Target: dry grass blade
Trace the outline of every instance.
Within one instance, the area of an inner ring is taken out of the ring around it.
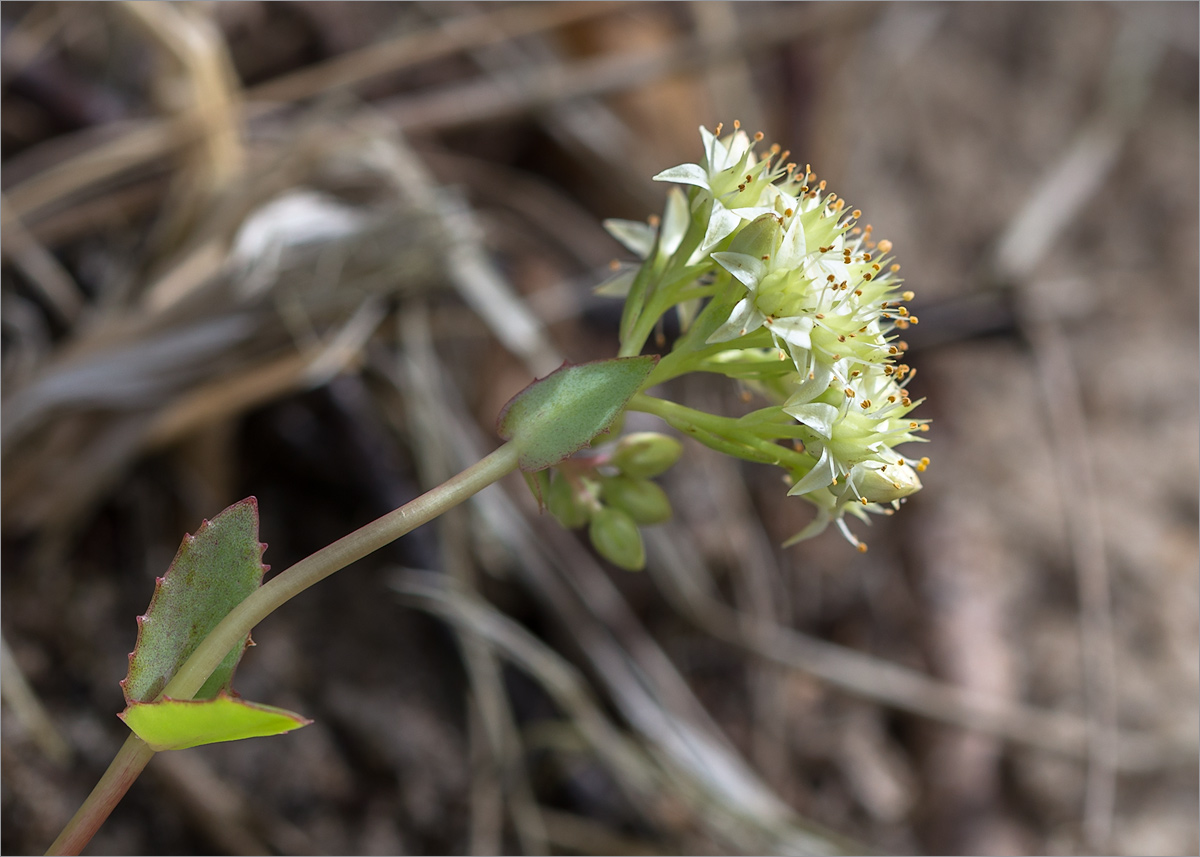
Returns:
[[[406,130],[448,129],[495,120],[588,96],[597,96],[630,89],[667,76],[690,72],[750,51],[784,43],[831,26],[830,18],[835,18],[834,26],[855,27],[862,23],[865,14],[851,8],[814,16],[790,16],[776,22],[773,28],[742,34],[736,41],[714,48],[695,38],[683,38],[669,45],[626,55],[606,56],[569,63],[548,63],[495,78],[451,87],[428,95],[398,98],[381,106]]]
[[[48,713],[28,682],[10,650],[7,641],[0,636],[0,695],[7,706],[12,710],[21,726],[41,752],[56,765],[64,766],[71,760],[72,749],[56,728]]]
[[[339,137],[277,154],[275,168],[259,172],[252,180],[227,190],[214,216],[196,229],[141,287],[128,289],[132,305],[116,303],[78,332],[20,385],[6,387],[3,426],[4,461],[16,463],[5,485],[6,498],[19,486],[34,486],[39,498],[22,505],[21,526],[30,526],[47,514],[80,513],[106,480],[141,449],[159,446],[286,393],[317,386],[351,365],[385,314],[384,294],[419,289],[440,283],[444,231],[402,194],[403,184],[374,161],[389,145],[367,130],[350,127]],[[90,477],[55,475],[63,443],[79,443],[80,429],[71,427],[89,411],[95,412],[85,448],[107,449]],[[295,191],[278,196],[282,179],[327,185],[373,183],[372,199],[359,209],[339,202],[330,192]],[[321,176],[336,162],[342,178],[332,184]],[[111,431],[125,438],[120,444],[106,438]],[[293,203],[316,199],[307,208]],[[142,414],[130,422],[121,415]]]
[[[558,27],[626,7],[630,4],[607,2],[544,3],[510,6],[494,11],[455,17],[442,26],[429,32],[411,33],[381,41],[364,48],[253,87],[246,92],[247,101],[297,101],[321,93],[363,82],[373,77],[395,71],[449,54]]]
[[[3,237],[3,253],[20,268],[61,320],[69,326],[75,322],[82,308],[83,302],[78,287],[71,276],[56,259],[24,226],[18,217],[0,214],[4,222]],[[6,211],[8,204],[6,199],[0,202],[0,211]]]
[[[1085,836],[1092,849],[1109,849],[1116,796],[1116,772],[1120,769],[1125,740],[1118,730],[1117,667],[1111,584],[1090,438],[1079,381],[1062,329],[1038,306],[1028,279],[1065,227],[1105,184],[1149,93],[1149,83],[1161,59],[1163,47],[1129,23],[1119,31],[1110,65],[1105,100],[1097,116],[1083,129],[1043,183],[1010,224],[995,250],[997,270],[1019,284],[1021,328],[1032,345],[1039,368],[1057,452],[1056,459],[1080,597],[1083,668],[1088,700],[1087,746],[1089,769],[1084,811]]]
[[[410,148],[401,142],[381,154],[381,163],[393,174],[398,185],[404,187],[417,205],[435,214],[445,235],[454,235],[454,250],[445,254],[445,263],[451,280],[465,301],[488,326],[496,337],[507,349],[520,358],[535,376],[544,376],[558,367],[563,360],[548,338],[542,324],[499,273],[482,244],[482,234],[468,206],[463,201],[444,189],[436,193],[432,176]]]
[[[226,169],[236,163],[232,140],[232,125],[244,107],[220,96],[208,97],[170,118],[129,122],[127,129],[105,129],[115,138],[83,146],[79,154],[25,179],[7,191],[11,212],[5,213],[3,223],[6,229],[11,217],[40,219],[47,209],[94,187],[150,165],[195,141],[198,134],[211,141],[209,151]],[[619,4],[596,2],[511,7],[496,13],[479,15],[439,32],[410,34],[266,83],[245,93],[245,100],[261,103],[298,100],[477,45],[553,27],[610,11]],[[124,8],[181,57],[203,72],[202,81],[216,84],[224,74],[193,49],[197,40],[177,35],[180,14],[157,8],[156,4],[128,3]],[[201,85],[199,93],[219,93],[221,89]],[[263,112],[257,104],[252,113]]]
[[[489,821],[488,806],[494,799],[507,805],[525,854],[546,853],[547,833],[523,758],[523,746],[494,654],[477,635],[464,630],[459,636],[473,695],[472,709],[481,728],[474,728],[471,738],[474,747],[486,747],[486,752],[473,751],[478,760],[472,794],[475,811],[472,816],[472,854],[498,853],[502,845],[502,820]],[[433,351],[427,311],[412,306],[399,318],[399,333],[404,345],[400,376],[406,406],[413,414],[410,424],[423,484],[434,486],[453,476],[453,457],[443,432],[433,416],[445,407],[440,404],[442,374]],[[470,551],[470,531],[465,509],[456,509],[442,516],[438,522],[442,553],[449,574],[464,592],[474,592],[474,566]]]
[[[661,564],[650,566],[666,596],[684,613],[713,636],[743,647],[768,660],[808,673],[842,690],[922,716],[998,736],[1014,742],[1078,758],[1086,757],[1088,750],[1088,723],[1072,715],[1035,709],[970,693],[909,669],[740,613],[717,600],[699,573],[704,564],[680,541],[656,532],[647,541]],[[1127,771],[1150,771],[1184,763],[1196,747],[1154,735],[1123,734],[1120,766]]]

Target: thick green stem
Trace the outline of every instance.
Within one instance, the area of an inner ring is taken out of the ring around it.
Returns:
[[[639,393],[631,399],[627,409],[652,414],[716,450],[748,461],[806,469],[811,468],[813,461],[812,457],[777,444],[765,437],[757,436],[752,428],[742,425],[735,419],[701,411],[666,400]],[[768,435],[775,435],[775,431],[769,431]]]
[[[518,452],[513,443],[506,444],[448,481],[298,562],[258,589],[232,610],[205,638],[162,691],[165,697],[191,700],[226,654],[243,640],[260,621],[291,598],[330,575],[431,520],[516,469]],[[79,854],[155,753],[138,736],[131,735],[80,809],[48,850],[48,854]]]
[[[671,268],[661,274],[658,280],[648,280],[642,291],[649,291],[649,297],[644,299],[645,304],[627,336],[623,340],[618,356],[624,357],[639,355],[662,315],[673,306],[682,300],[681,294],[704,273],[708,266],[699,265],[680,269]],[[707,294],[714,291],[706,286],[692,290],[700,294]],[[627,305],[636,304],[631,291],[631,300],[627,300]]]

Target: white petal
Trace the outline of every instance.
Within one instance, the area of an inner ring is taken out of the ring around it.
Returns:
[[[812,470],[789,490],[788,495],[803,494],[829,486],[834,478],[833,460],[827,448],[822,450],[821,456],[817,463]]]
[[[848,267],[840,261],[834,261],[830,254],[822,254],[812,259],[805,269],[805,277],[816,280],[825,280],[827,276],[832,275],[836,284],[850,279],[850,275]]]
[[[838,409],[831,405],[820,403],[812,403],[783,407],[784,412],[794,417],[800,423],[812,429],[827,439],[831,437],[833,426],[838,417]]]
[[[832,519],[831,515],[825,508],[819,508],[817,517],[800,531],[783,543],[782,547],[789,547],[799,542],[815,537],[824,531]]]
[[[778,255],[777,264],[790,268],[798,266],[806,253],[806,239],[800,216],[795,216],[785,234]]]
[[[708,172],[696,164],[683,164],[663,171],[653,177],[654,181],[669,181],[678,183],[694,185],[710,191]]]
[[[740,282],[752,291],[766,273],[766,267],[762,261],[747,254],[728,252],[718,252],[712,254],[712,258],[733,275]]]
[[[774,206],[748,206],[729,209],[735,214],[745,220],[752,220],[764,214],[776,214]]]
[[[713,172],[719,172],[721,167],[714,168],[714,165],[721,160],[720,152],[724,149],[720,145],[717,137],[709,131],[704,126],[700,126],[699,130],[702,138],[706,166]]]
[[[710,344],[732,340],[753,331],[762,326],[765,316],[755,308],[752,298],[748,297],[742,299],[735,307],[730,316],[729,320],[708,337],[705,344]]]
[[[714,203],[707,230],[701,246],[701,251],[707,251],[718,244],[725,238],[734,232],[742,222],[742,218],[728,210],[718,203]]]
[[[799,212],[801,207],[796,197],[780,189],[779,186],[773,184],[767,186],[767,190],[774,203],[778,206],[776,210],[782,210],[790,208],[795,212]]]
[[[844,536],[850,543],[856,547],[860,547],[861,543],[852,533],[845,522],[843,516],[839,514],[836,520],[836,524]]]
[[[657,236],[656,230],[644,222],[616,219],[608,219],[603,222],[604,229],[615,239],[640,258],[645,259],[649,256],[654,247]]]
[[[791,346],[804,349],[811,349],[811,342],[810,333],[813,327],[813,319],[806,316],[798,316],[776,319],[771,326],[772,333],[778,338],[782,339]]]
[[[620,271],[595,287],[592,292],[598,296],[623,298],[627,295],[636,277],[637,269],[632,268]]]
[[[728,168],[735,165],[741,161],[743,157],[751,148],[751,142],[745,131],[737,130],[728,143],[727,158],[724,168]]]
[[[690,224],[690,214],[686,196],[679,187],[671,187],[668,192],[661,229],[660,250],[665,256],[672,256],[678,248]]]
[[[833,378],[832,370],[827,365],[818,363],[812,370],[812,378],[807,378],[797,387],[795,392],[785,405],[785,407],[795,404],[802,404],[809,403],[827,390]]]

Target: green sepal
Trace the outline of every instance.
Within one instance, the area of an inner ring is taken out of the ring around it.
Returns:
[[[588,445],[590,441],[613,424],[653,369],[659,357],[649,356],[618,358],[575,365],[566,363],[545,378],[533,382],[509,401],[499,416],[497,430],[501,437],[514,442],[518,451],[518,464],[523,471],[536,471],[551,466]]]
[[[548,469],[531,473],[522,471],[522,475],[538,503],[539,512],[547,508],[550,486],[550,475]]]
[[[118,716],[155,751],[182,749],[214,743],[281,734],[309,724],[310,720],[288,710],[248,701],[221,691],[213,700],[176,700],[165,697],[154,703],[133,702]]]

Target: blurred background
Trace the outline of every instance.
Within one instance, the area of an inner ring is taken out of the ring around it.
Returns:
[[[932,431],[925,488],[895,516],[857,529],[871,547],[861,556],[834,531],[785,551],[779,545],[812,517],[770,469],[736,463],[693,444],[664,480],[676,518],[649,532],[647,572],[620,573],[538,509],[517,476],[301,596],[263,622],[234,682],[245,697],[301,711],[316,723],[292,735],[158,755],[91,844],[91,853],[892,853],[1194,854],[1197,850],[1198,615],[1198,22],[1196,4],[552,3],[6,3],[2,15],[3,600],[2,851],[40,854],[91,789],[127,733],[116,716],[136,623],[183,536],[239,498],[257,496],[267,560],[276,571],[415,496],[495,447],[494,416],[512,393],[559,364],[614,355],[619,302],[592,296],[611,260],[628,258],[599,222],[659,213],[666,188],[649,177],[700,155],[697,127],[735,120],[792,150],[893,243],[922,323],[906,335]],[[669,394],[709,411],[736,408],[739,391],[720,379],[684,379]]]

